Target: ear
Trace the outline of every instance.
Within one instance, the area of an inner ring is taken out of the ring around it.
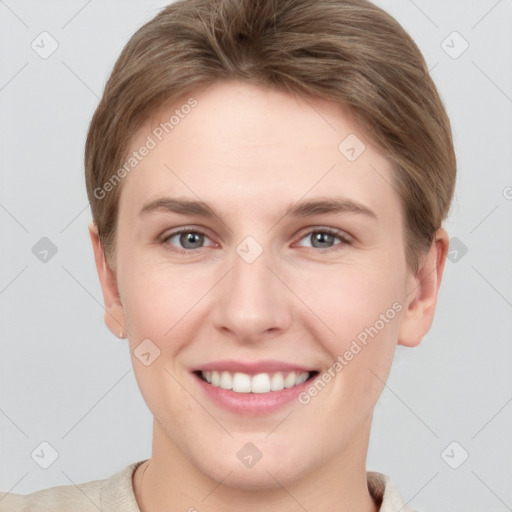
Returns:
[[[420,267],[416,275],[411,275],[408,286],[407,294],[399,331],[398,344],[410,347],[417,346],[430,328],[433,320],[438,293],[445,265],[449,243],[448,233],[441,227],[436,233],[430,249],[425,255],[421,262]]]
[[[105,324],[114,335],[120,338],[125,338],[126,334],[124,310],[120,299],[115,271],[111,269],[107,263],[103,247],[99,238],[97,226],[92,222],[89,227],[89,231],[94,253],[96,266],[102,290],[105,307],[105,312],[104,316]]]

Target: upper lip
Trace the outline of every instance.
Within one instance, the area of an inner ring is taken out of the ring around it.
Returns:
[[[282,361],[274,360],[246,361],[234,360],[220,360],[201,365],[193,371],[226,371],[232,373],[238,372],[250,375],[256,375],[260,373],[270,373],[282,371],[286,372],[290,372],[294,371],[299,373],[316,371],[314,369],[301,365]]]

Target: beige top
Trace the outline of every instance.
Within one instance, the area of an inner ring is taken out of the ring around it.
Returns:
[[[82,484],[80,486],[70,485],[53,487],[34,492],[25,496],[11,493],[0,493],[0,512],[99,512],[140,512],[135,497],[132,482],[132,475],[136,468],[145,461],[139,461],[128,466],[121,471],[104,480],[97,480]],[[405,506],[396,488],[391,481],[388,476],[375,472],[367,472],[369,491],[376,503],[380,505],[380,512],[414,512]]]

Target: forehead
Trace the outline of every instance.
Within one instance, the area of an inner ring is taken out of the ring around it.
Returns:
[[[392,187],[392,167],[355,122],[347,110],[331,102],[238,82],[219,82],[185,96],[171,107],[161,110],[141,127],[131,142],[130,154],[146,146],[150,148],[124,179],[120,205],[129,205],[132,213],[150,199],[165,196],[179,196],[202,200],[218,209],[240,209],[259,206],[267,211],[310,195],[327,196],[331,194],[347,196],[364,203],[399,209],[399,199]]]

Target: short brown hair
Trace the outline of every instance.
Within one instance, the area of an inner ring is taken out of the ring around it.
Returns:
[[[118,58],[90,124],[85,149],[85,167],[87,190],[92,212],[109,265],[114,252],[118,204],[121,184],[100,199],[95,191],[110,179],[125,159],[132,136],[151,115],[201,85],[224,79],[234,79],[328,100],[348,107],[363,128],[394,166],[394,184],[402,199],[405,223],[407,261],[411,268],[417,269],[419,254],[430,247],[435,233],[448,213],[455,183],[456,165],[449,119],[418,47],[397,21],[381,9],[365,0],[179,0],[166,8],[133,35]]]

